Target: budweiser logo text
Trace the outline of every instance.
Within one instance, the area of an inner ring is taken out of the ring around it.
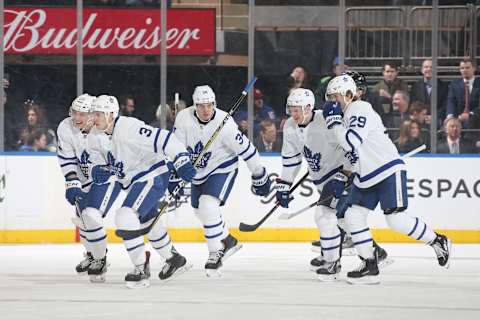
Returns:
[[[85,9],[83,13],[82,46],[85,54],[159,54],[161,41],[159,10],[93,9]],[[71,53],[75,53],[78,37],[76,25],[76,13],[74,8],[7,8],[5,12],[4,35],[4,48],[6,53]],[[166,35],[166,44],[169,54],[198,54],[202,55],[214,53],[214,12],[206,10],[199,11],[211,16],[210,23],[205,23],[205,19],[199,18],[196,10],[174,10],[174,12],[169,11]],[[195,19],[188,17],[189,13],[196,17]]]

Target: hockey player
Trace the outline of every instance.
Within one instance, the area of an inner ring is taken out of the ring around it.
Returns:
[[[86,250],[85,259],[76,266],[77,273],[82,274],[88,273],[92,282],[104,282],[104,275],[107,270],[106,257],[106,248],[107,244],[106,233],[103,227],[103,218],[107,213],[120,191],[120,186],[112,181],[97,185],[92,183],[91,172],[93,166],[106,163],[102,157],[101,150],[108,142],[107,138],[94,130],[93,121],[92,104],[96,97],[86,94],[82,94],[73,101],[69,112],[70,116],[60,123],[57,131],[58,141],[57,157],[66,181],[66,199],[72,205],[78,204],[77,217],[72,219],[80,231],[80,239]]]
[[[367,102],[356,99],[356,86],[354,81],[349,75],[341,75],[331,80],[327,87],[327,97],[330,102],[326,103],[323,112],[328,129],[334,134],[339,144],[357,160],[352,189],[347,197],[345,219],[362,262],[358,269],[347,273],[347,280],[351,283],[379,283],[379,272],[372,245],[372,238],[370,230],[367,225],[367,215],[369,210],[374,210],[379,202],[386,219],[389,226],[396,231],[432,246],[435,251],[439,265],[448,268],[451,248],[451,241],[443,235],[437,234],[422,221],[418,218],[414,218],[406,214],[408,203],[406,180],[406,165],[399,156],[394,145],[388,137],[380,116],[373,110],[371,105]]]
[[[311,261],[311,268],[317,273],[320,280],[325,281],[332,281],[336,280],[341,269],[340,259],[341,255],[341,244],[344,232],[338,227],[337,214],[336,210],[338,203],[344,200],[343,194],[351,166],[349,160],[331,133],[327,130],[323,116],[320,111],[313,111],[315,101],[313,93],[309,89],[297,88],[291,92],[287,99],[286,113],[291,116],[285,123],[283,133],[282,161],[283,165],[281,177],[277,179],[276,189],[277,189],[276,197],[282,207],[288,208],[288,204],[293,199],[290,195],[290,188],[301,166],[304,157],[308,164],[309,173],[320,194],[320,205],[316,207],[315,216],[315,221],[320,231],[321,236],[320,240],[323,254]]]
[[[234,184],[238,171],[238,158],[241,157],[246,163],[252,174],[252,188],[257,195],[264,196],[268,194],[271,183],[265,168],[261,164],[257,150],[247,137],[240,132],[234,121],[230,118],[220,132],[197,166],[198,171],[192,182],[191,191],[191,204],[197,217],[202,223],[209,252],[209,257],[205,265],[207,276],[219,276],[218,269],[222,266],[226,259],[241,248],[236,238],[229,234],[221,208],[226,202]],[[179,140],[184,143],[189,151],[192,162],[196,159],[213,133],[224,119],[226,112],[217,108],[215,94],[208,85],[196,86],[192,97],[194,105],[181,111],[176,118],[174,126],[174,131]],[[175,188],[176,181],[172,181],[169,189]]]
[[[119,108],[117,99],[112,96],[102,95],[97,98],[93,104],[95,127],[109,136],[111,147],[106,156],[107,160],[107,166],[96,166],[92,169],[93,181],[101,183],[114,174],[127,194],[122,206],[116,212],[115,221],[117,228],[131,230],[140,229],[143,223],[148,223],[156,216],[159,199],[163,196],[168,185],[169,173],[167,166],[167,161],[171,160],[179,176],[189,182],[195,174],[195,170],[184,147],[170,131],[154,128],[135,118],[118,116]],[[147,235],[154,249],[166,260],[163,268],[159,274],[160,280],[167,280],[188,270],[192,266],[173,247],[166,229],[161,223],[157,223]],[[135,267],[133,271],[127,274],[125,280],[128,288],[135,288],[149,286],[150,269],[149,264],[149,251],[145,252],[143,237],[130,238],[126,237],[124,243],[130,258]]]

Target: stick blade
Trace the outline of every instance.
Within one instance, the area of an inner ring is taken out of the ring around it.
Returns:
[[[239,230],[243,232],[250,232],[255,231],[258,227],[258,225],[252,225],[246,224],[241,222],[239,225]]]
[[[287,220],[291,219],[294,215],[287,213],[283,213],[277,218],[280,220]]]

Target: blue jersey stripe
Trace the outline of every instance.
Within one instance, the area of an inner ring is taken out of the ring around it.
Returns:
[[[224,162],[218,166],[214,169],[209,172],[209,173],[205,175],[201,178],[195,178],[192,180],[199,181],[203,180],[205,179],[214,172],[218,169],[225,168],[226,168],[235,163],[238,162],[238,157],[235,157],[231,159]]]
[[[332,170],[323,176],[319,179],[313,181],[314,184],[317,185],[321,184],[327,180],[336,173],[337,173],[344,168],[342,167],[344,166],[340,166]]]
[[[61,164],[61,167],[64,167],[70,165],[75,165],[76,167],[77,163],[78,162],[69,162],[67,163]]]
[[[160,134],[160,130],[162,129],[157,129],[157,132],[155,136],[153,144],[155,154],[156,152],[157,154],[158,150],[157,145],[159,136]]]
[[[402,164],[405,164],[403,160],[399,159],[395,159],[378,168],[372,172],[368,174],[363,177],[359,177],[360,182],[364,182],[369,180],[373,178],[378,175],[394,166]]]
[[[170,132],[168,133],[166,138],[165,139],[164,144],[162,146],[162,151],[165,152],[165,148],[169,140],[172,133],[172,131],[168,131]]]
[[[249,150],[251,144],[250,141],[249,142],[245,150],[238,154],[238,156],[241,156]]]
[[[248,157],[244,158],[244,161],[247,161],[253,157],[257,152],[256,148],[255,150],[254,148],[254,152],[250,155]]]

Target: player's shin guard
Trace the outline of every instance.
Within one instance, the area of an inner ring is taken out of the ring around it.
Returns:
[[[351,206],[353,207],[348,208],[345,214],[345,220],[348,228],[351,232],[352,239],[356,249],[359,256],[366,259],[374,257],[374,252],[372,242],[372,236],[370,230],[367,225],[367,218],[369,210],[365,208],[355,205]]]
[[[148,238],[152,246],[157,252],[161,256],[166,260],[172,257],[172,243],[166,228],[163,221],[158,221],[154,226],[148,234]],[[146,222],[149,223],[151,222]]]
[[[337,225],[337,219],[335,211],[333,209],[323,206],[317,206],[315,214],[315,220],[318,227],[321,235],[320,240],[322,248],[323,256],[324,260],[328,262],[333,262],[339,260],[340,258],[341,243],[342,239],[340,231]]]
[[[224,220],[220,207],[220,200],[214,197],[207,195],[202,195],[199,199],[199,208],[195,210],[196,215],[202,223],[209,251],[210,252],[215,252],[222,249],[223,246],[221,241],[227,237],[229,233]]]
[[[124,239],[124,244],[127,251],[132,262],[135,266],[139,266],[145,264],[145,249],[143,236],[131,239]],[[116,227],[119,229],[136,230],[140,228],[140,222],[136,213],[130,208],[126,207],[122,207],[117,210],[115,218]]]
[[[425,243],[431,243],[436,237],[435,232],[430,228],[420,219],[416,217],[415,218],[410,216],[404,211],[384,215],[390,228],[396,231],[404,234],[414,239],[421,241]]]
[[[103,226],[103,220],[102,213],[98,210],[94,208],[88,207],[82,213],[83,220],[85,225],[85,234],[92,254],[95,259],[101,259],[105,257],[107,244],[107,236],[105,230]]]

